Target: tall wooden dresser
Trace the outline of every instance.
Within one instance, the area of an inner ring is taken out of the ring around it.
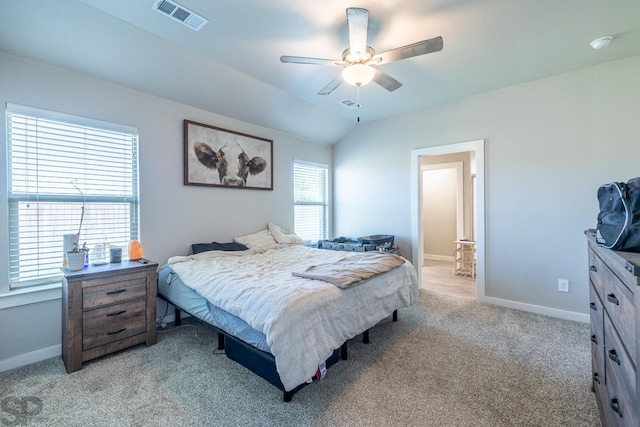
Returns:
[[[613,426],[636,427],[640,426],[640,401],[638,394],[640,387],[640,377],[637,373],[637,364],[640,359],[640,282],[640,254],[614,251],[603,248],[596,243],[593,230],[585,231],[588,241],[588,257],[589,261],[592,367],[593,388],[598,404],[603,425],[608,427]]]
[[[88,267],[75,273],[63,268],[62,291],[62,356],[68,373],[80,370],[83,362],[144,342],[148,346],[156,344],[156,325],[155,321],[157,286],[157,263],[150,262],[143,264],[133,261],[125,261],[118,263]]]

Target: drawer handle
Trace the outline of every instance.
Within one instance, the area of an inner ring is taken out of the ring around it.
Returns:
[[[597,307],[595,303],[596,302],[591,302],[590,304],[590,308],[595,311],[597,311]]]
[[[122,328],[122,329],[115,331],[106,333],[108,334],[106,335],[113,335],[118,334],[125,331],[126,329],[127,328]]]
[[[589,267],[590,271],[595,272],[597,272],[597,267],[593,265],[592,265]]]
[[[127,291],[125,290],[127,289],[118,289],[120,290],[106,292],[106,295],[110,295],[119,294]]]
[[[599,384],[600,384],[599,376],[600,375],[596,372],[592,374],[592,377],[593,381]]]
[[[617,398],[613,398],[612,400],[611,398],[610,405],[611,409],[615,412],[621,417],[622,417],[622,411],[619,403]]]
[[[607,300],[612,303],[616,305],[619,305],[619,302],[616,296],[612,293],[612,294],[607,295]]]
[[[597,345],[597,339],[595,334],[591,335],[591,342]]]
[[[608,355],[609,359],[618,364],[619,366],[620,364],[620,360],[617,355],[617,353],[615,349],[611,349],[613,350],[609,350]]]
[[[121,310],[121,311],[113,313],[110,313],[106,315],[107,317],[116,316],[126,313],[126,310]]]

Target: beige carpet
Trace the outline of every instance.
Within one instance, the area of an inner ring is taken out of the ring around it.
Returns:
[[[574,427],[599,425],[595,399],[590,389],[590,350],[588,325],[481,304],[470,298],[460,298],[423,291],[417,306],[399,311],[399,322],[386,320],[371,330],[371,343],[366,345],[355,339],[349,342],[349,359],[330,367],[327,378],[301,389],[290,403],[283,403],[280,391],[223,355],[213,353],[217,336],[201,324],[160,332],[157,346],[139,346],[86,364],[81,371],[68,375],[59,357],[0,374],[0,424],[39,426],[457,426],[490,427],[509,426]]]

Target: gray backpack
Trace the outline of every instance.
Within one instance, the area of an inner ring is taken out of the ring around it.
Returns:
[[[606,248],[619,251],[640,252],[640,178],[634,178],[626,182],[615,182],[603,185],[598,189],[597,196],[599,202],[600,210],[598,215],[596,241]]]

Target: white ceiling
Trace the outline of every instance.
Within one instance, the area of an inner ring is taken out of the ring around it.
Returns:
[[[0,0],[0,51],[65,68],[196,107],[319,142],[334,144],[360,123],[365,123],[453,102],[472,95],[640,54],[640,0],[356,0],[349,2],[341,0],[306,1],[296,0],[181,0],[177,2],[209,20],[199,33],[151,9],[155,0]],[[379,52],[442,35],[445,45],[443,51],[379,66],[404,85],[392,93],[373,83],[360,88],[361,109],[351,110],[338,103],[345,98],[358,99],[357,88],[343,84],[330,95],[320,96],[316,93],[341,72],[335,67],[280,63],[280,55],[306,56],[339,59],[348,42],[345,7],[364,7],[370,11],[368,44]],[[615,36],[610,47],[596,51],[588,45],[593,39],[607,35]]]

